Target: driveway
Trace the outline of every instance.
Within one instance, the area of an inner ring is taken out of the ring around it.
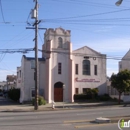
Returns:
[[[20,104],[18,102],[14,102],[13,100],[6,98],[2,96],[0,96],[0,106],[9,105],[15,105]]]

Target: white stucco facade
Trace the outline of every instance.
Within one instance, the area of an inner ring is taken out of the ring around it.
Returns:
[[[75,93],[83,93],[83,91],[87,88],[98,88],[99,90],[99,94],[103,94],[106,93],[106,55],[99,53],[92,49],[86,46],[83,47],[73,51],[72,52],[71,34],[71,30],[65,30],[61,28],[56,28],[58,29],[47,29],[44,35],[44,43],[42,47],[43,52],[42,53],[42,58],[40,59],[45,59],[45,61],[43,61],[39,62],[39,93],[44,96],[48,103],[50,103],[53,101],[57,101],[74,102],[74,98],[73,98]],[[23,94],[21,97],[24,100],[30,100],[31,98],[31,90],[29,89],[33,89],[35,88],[35,84],[33,76],[34,71],[30,67],[30,60],[24,56],[23,56],[21,64],[21,73],[22,77],[21,90]]]
[[[30,67],[32,66],[32,61],[34,61],[34,58],[26,57],[24,54],[21,61],[21,67],[17,67],[17,88],[20,88],[20,103],[26,102],[27,101],[31,101],[34,93],[35,87],[34,72],[34,68]],[[42,76],[42,78],[44,78],[43,73],[45,71],[42,71],[44,68],[44,59],[40,58],[39,59],[39,69],[43,72],[40,72],[39,75],[39,84],[39,88],[38,88],[40,92],[38,93],[41,95],[43,95],[43,80],[40,80]]]
[[[79,73],[77,74],[74,73],[74,79],[72,80],[75,80],[74,85],[74,87],[79,89],[79,93],[83,93],[83,89],[86,88],[98,88],[99,92],[99,94],[104,94],[106,91],[106,87],[103,86],[106,86],[106,55],[103,55],[86,46],[84,47],[83,47],[74,51],[73,52],[73,59],[74,65],[77,64],[78,64],[79,68]],[[89,60],[90,62],[90,75],[84,75],[83,72],[83,61],[85,60]],[[97,67],[97,71],[95,75],[95,67],[94,69],[95,65]],[[75,66],[72,67],[75,68]],[[79,54],[78,56],[76,55]]]
[[[122,59],[119,63],[119,71],[126,69],[130,70],[130,49],[124,56]]]
[[[127,69],[128,70],[130,70],[130,50],[127,51],[129,52],[127,52],[119,63],[119,71]],[[122,98],[124,102],[128,102],[129,101],[130,103],[130,93],[126,93],[124,94],[123,92],[122,97]]]

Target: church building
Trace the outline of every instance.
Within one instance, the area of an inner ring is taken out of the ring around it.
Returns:
[[[42,58],[39,58],[39,83],[40,81],[39,88],[39,93],[45,98],[48,103],[51,103],[52,101],[59,102],[74,102],[74,94],[79,94],[83,93],[89,88],[98,88],[100,96],[101,95],[105,93],[106,93],[106,60],[106,55],[98,52],[86,46],[80,48],[76,50],[72,50],[71,35],[71,31],[69,30],[65,30],[61,28],[51,29],[47,29],[44,35],[44,43],[42,47]],[[21,101],[31,100],[32,98],[32,90],[34,91],[35,87],[34,80],[34,78],[32,78],[28,81],[27,79],[25,84],[25,77],[24,79],[20,79],[24,84],[22,84],[20,88],[22,92],[27,94],[22,94]],[[30,64],[26,64],[26,66],[22,67],[23,63],[21,63],[21,69],[20,72],[22,76],[21,78],[23,78],[25,74],[27,78],[31,76],[29,76],[30,72],[28,71],[34,72],[34,71],[31,67],[25,70],[25,68],[31,64],[34,59],[28,58],[26,58],[27,60]],[[25,60],[22,60],[22,62],[25,62]],[[22,59],[26,57],[24,56]]]

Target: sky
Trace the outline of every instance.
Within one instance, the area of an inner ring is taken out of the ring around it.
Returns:
[[[118,73],[118,63],[123,56],[127,53],[130,47],[130,0],[124,0],[120,6],[116,6],[115,3],[118,0],[57,0],[38,0],[39,6],[38,15],[38,19],[41,20],[39,27],[44,28],[56,28],[61,27],[66,30],[71,30],[71,41],[73,46],[73,50],[77,49],[84,46],[88,46],[96,51],[107,55],[107,76],[111,77],[112,73]],[[32,29],[26,29],[26,27],[33,27],[34,19],[31,19],[30,13],[32,8],[33,9],[36,3],[31,0],[0,0],[0,49],[9,49],[34,48],[34,42],[33,40],[35,36],[35,31]],[[0,81],[6,81],[6,76],[11,74],[16,74],[17,70],[17,67],[21,65],[21,60],[23,53],[15,53],[11,54],[7,53],[0,53]],[[45,30],[38,30],[38,48],[41,49],[44,42],[44,36]],[[30,57],[34,57],[34,52],[30,52],[24,55]],[[43,56],[39,51],[39,57]]]

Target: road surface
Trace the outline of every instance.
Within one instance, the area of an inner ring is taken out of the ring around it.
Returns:
[[[103,117],[128,116],[130,112],[130,107],[122,107],[116,106],[112,106],[110,107],[102,107],[87,109],[66,110],[60,111],[53,111],[33,112],[1,112],[0,115],[0,130],[43,130],[71,130],[80,129],[87,130],[106,130],[110,129],[114,130],[118,130],[117,123],[113,124],[101,125],[96,125],[90,124],[86,121],[93,120],[98,117]]]

